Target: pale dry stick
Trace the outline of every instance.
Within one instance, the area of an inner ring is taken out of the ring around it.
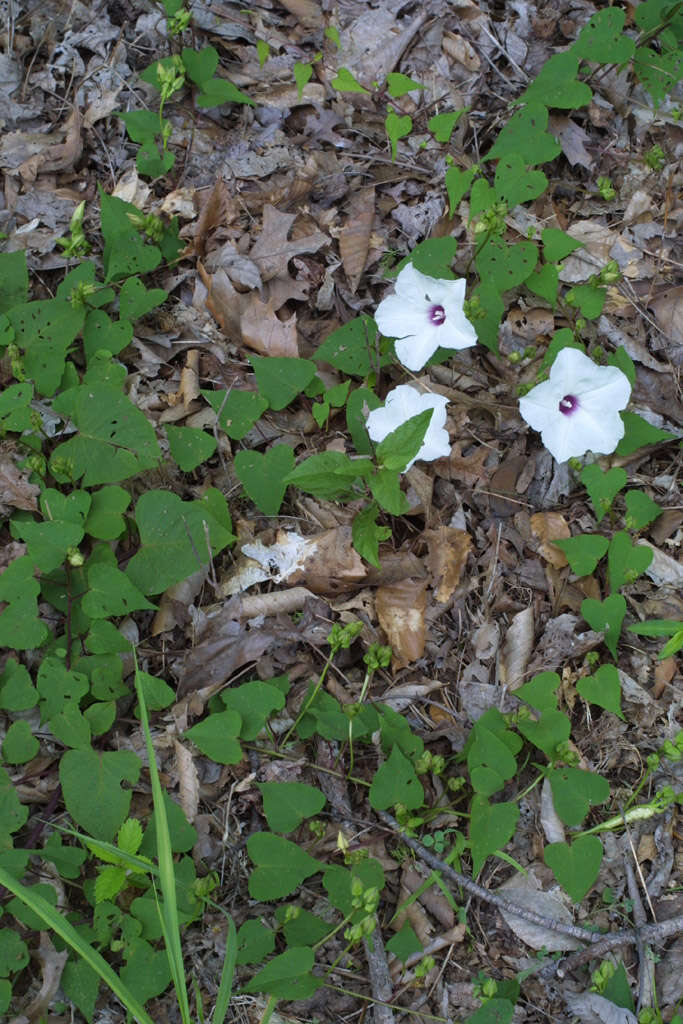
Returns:
[[[394,989],[393,982],[390,974],[378,919],[374,914],[376,925],[375,930],[370,937],[363,940],[374,1003],[374,1018],[375,1024],[394,1024],[394,1014],[389,1002],[392,997]]]
[[[639,1012],[643,1006],[651,1007],[653,1005],[654,981],[652,953],[640,934],[639,930],[646,922],[646,917],[632,864],[625,852],[624,854],[625,869],[629,896],[633,904],[633,918],[637,931],[636,946],[639,968],[638,995],[637,1007]],[[627,831],[627,838],[633,858],[637,867],[641,882],[644,886],[642,874],[630,836]]]

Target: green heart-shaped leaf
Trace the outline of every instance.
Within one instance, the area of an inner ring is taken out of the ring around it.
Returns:
[[[287,486],[284,479],[294,468],[294,456],[292,448],[283,444],[278,444],[264,454],[254,451],[239,451],[234,459],[235,470],[247,493],[264,515],[276,515],[279,511]]]
[[[547,189],[548,181],[544,173],[539,170],[528,170],[519,154],[508,154],[499,160],[495,174],[495,191],[498,198],[507,202],[509,209],[521,203],[530,201],[541,195]]]
[[[652,522],[661,514],[662,510],[657,503],[652,500],[643,492],[639,490],[630,490],[625,493],[626,514],[625,521],[626,529],[638,530]]]
[[[609,798],[610,788],[608,782],[603,776],[569,766],[551,769],[548,775],[552,790],[554,807],[561,820],[568,825],[577,825],[581,823],[592,806],[605,802]]]
[[[583,678],[577,684],[577,690],[584,699],[613,713],[624,720],[624,716],[621,710],[621,687],[618,670],[614,665],[606,664],[599,667],[594,675]]]
[[[610,7],[596,12],[583,27],[579,36],[571,49],[579,58],[600,63],[620,64],[630,59],[633,55],[635,48],[635,42],[624,33],[625,11],[617,7]]]
[[[544,853],[545,862],[550,867],[559,883],[576,903],[580,903],[597,878],[603,854],[602,844],[597,836],[590,835],[577,838],[570,847],[567,843],[554,843],[546,846]]]
[[[579,576],[588,576],[594,571],[598,563],[608,549],[609,543],[608,539],[602,535],[587,534],[565,539],[552,540],[553,545],[563,551],[573,572]]]
[[[619,594],[612,594],[602,602],[588,597],[581,603],[581,614],[590,627],[596,631],[604,633],[604,641],[612,654],[616,659],[617,645],[626,611],[626,602],[623,596]]]
[[[618,531],[613,537],[609,547],[608,560],[608,565],[610,588],[612,592],[619,590],[624,584],[631,583],[647,569],[652,561],[653,555],[652,549],[644,545],[633,545],[626,531]]]
[[[521,242],[511,247],[498,240],[490,240],[482,249],[476,259],[477,269],[482,280],[489,279],[500,293],[520,285],[533,271],[539,258],[536,246],[530,242]]]
[[[614,497],[627,484],[627,474],[622,468],[613,468],[604,472],[596,463],[584,467],[579,477],[587,490],[595,511],[596,519],[599,524],[611,507]]]

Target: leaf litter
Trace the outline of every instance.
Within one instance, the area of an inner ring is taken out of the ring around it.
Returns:
[[[178,213],[193,261],[157,274],[170,302],[136,324],[134,343],[119,355],[129,372],[129,394],[152,422],[207,427],[221,416],[207,416],[201,388],[251,391],[248,356],[309,358],[332,331],[361,312],[371,313],[386,292],[382,259],[387,251],[402,257],[426,237],[457,239],[456,276],[467,274],[474,239],[466,200],[450,214],[440,181],[445,169],[442,152],[425,131],[404,139],[393,162],[386,140],[384,97],[372,95],[373,83],[396,71],[425,84],[400,98],[406,115],[466,108],[453,137],[453,165],[464,171],[487,149],[510,104],[553,53],[562,53],[594,10],[514,4],[501,17],[494,4],[432,0],[418,15],[387,4],[340,4],[337,18],[341,49],[323,34],[332,16],[307,0],[289,0],[248,12],[226,4],[217,15],[194,3],[195,28],[205,43],[220,36],[237,86],[256,98],[256,108],[221,107],[210,116],[188,106],[172,115],[179,171],[147,185],[132,166],[135,153],[112,110],[139,106],[130,84],[150,96],[135,73],[166,46],[161,19],[136,2],[71,5],[68,26],[62,6],[49,0],[30,16],[10,9],[1,84],[3,131],[0,159],[5,185],[0,220],[7,253],[23,250],[47,297],[69,264],[57,245],[80,198],[94,200],[96,182],[146,212]],[[190,475],[164,465],[165,486],[187,502],[214,486],[231,498],[238,541],[234,557],[165,590],[153,620],[138,616],[145,669],[177,685],[174,703],[156,723],[157,754],[189,822],[205,818],[201,856],[208,871],[232,859],[231,907],[239,926],[248,915],[245,864],[225,841],[230,829],[243,838],[262,829],[253,781],[270,779],[278,762],[261,753],[238,765],[221,765],[191,753],[173,716],[194,720],[225,685],[288,674],[293,688],[277,729],[286,730],[304,705],[307,681],[319,675],[330,625],[359,616],[364,630],[332,670],[329,692],[351,703],[361,690],[363,648],[378,639],[392,646],[392,663],[373,680],[371,700],[393,701],[422,742],[436,753],[461,752],[465,728],[493,708],[512,709],[510,693],[540,672],[561,672],[564,698],[575,710],[575,735],[587,764],[608,758],[618,787],[621,756],[646,757],[665,737],[682,704],[680,666],[674,657],[655,677],[654,647],[639,637],[619,651],[619,671],[633,726],[603,714],[596,728],[576,693],[577,667],[603,640],[580,616],[581,602],[605,597],[599,571],[578,578],[553,542],[591,524],[591,507],[563,470],[524,436],[505,360],[484,349],[429,368],[428,385],[448,397],[452,452],[415,480],[411,509],[380,548],[380,570],[365,564],[353,547],[347,507],[293,493],[283,516],[263,518],[243,492],[233,462],[238,450],[266,453],[284,439],[302,452],[345,450],[347,425],[335,407],[319,431],[310,414],[311,399],[224,439],[215,456]],[[553,227],[582,244],[561,263],[560,281],[584,285],[610,258],[618,262],[624,281],[609,290],[596,335],[624,347],[638,366],[634,395],[639,413],[665,431],[680,427],[681,299],[675,243],[682,210],[675,192],[680,129],[668,109],[658,118],[639,84],[629,113],[623,79],[611,71],[597,82],[587,116],[555,111],[548,125],[560,148],[553,194],[505,215],[511,236]],[[391,953],[392,999],[406,1011],[455,1014],[468,998],[449,1004],[449,995],[482,971],[503,980],[529,965],[528,950],[509,945],[509,932],[490,907],[469,923],[474,941],[468,942],[440,888],[423,888],[420,873],[396,861],[385,848],[381,858],[395,901],[380,922],[385,941],[399,922],[384,927],[399,904],[426,949],[451,953],[429,977],[424,997]],[[666,509],[638,543],[654,551],[649,567],[626,591],[631,613],[638,618],[681,619],[680,470],[656,447],[616,458]],[[565,922],[570,918],[539,855],[539,824],[562,842],[541,796],[525,796],[513,854],[530,874],[518,903]],[[523,1018],[532,1023],[571,1012],[585,1020],[634,1020],[598,995],[536,983]],[[559,322],[544,300],[512,292],[500,338],[503,356],[548,339]],[[35,510],[38,491],[17,468],[15,451],[1,441],[0,508]],[[63,963],[42,935],[35,952],[42,971],[24,1001],[25,1013],[43,1013],[56,993]],[[31,765],[46,786],[16,775],[18,792],[39,804],[57,800],[54,743]],[[338,1020],[362,1006],[353,996],[327,993],[294,1005],[300,1017]],[[500,911],[508,926],[530,948],[571,949],[575,941]],[[207,921],[189,926],[184,941],[192,956],[217,956],[217,941]],[[342,788],[351,828],[373,829],[368,802]],[[649,821],[634,827],[643,863],[652,863],[659,833]],[[315,78],[299,94],[292,84],[295,59],[317,60]],[[141,749],[132,716],[118,724],[118,749]],[[370,92],[334,92],[334,76],[342,65]],[[300,745],[302,778],[315,780],[326,754],[312,761]],[[603,201],[594,184],[603,173],[617,183],[616,201]],[[683,995],[670,970],[661,980],[670,1006]],[[254,42],[265,33],[274,61],[260,66]],[[656,141],[666,156],[657,175],[644,158]],[[500,864],[481,879],[492,890],[500,883]],[[624,880],[614,871],[604,879],[623,897]],[[7,545],[9,564],[23,555],[23,545]],[[374,996],[362,969],[354,984]],[[149,802],[131,781],[136,808]],[[330,741],[329,769],[340,750]],[[107,1019],[124,1020],[110,1004]]]

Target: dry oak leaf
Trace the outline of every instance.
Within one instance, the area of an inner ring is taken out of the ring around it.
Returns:
[[[444,603],[449,600],[460,581],[472,544],[471,538],[466,531],[453,527],[441,526],[438,529],[424,531],[424,536],[428,545],[428,553],[427,564],[432,577],[434,588],[434,595],[437,601]]]
[[[303,237],[289,240],[288,235],[297,215],[283,213],[268,204],[264,206],[262,231],[248,255],[258,267],[264,282],[281,275],[286,275],[288,261],[299,254],[315,252],[330,241],[329,237],[320,231]]]
[[[23,475],[9,456],[2,456],[0,460],[0,509],[5,509],[4,515],[9,507],[30,511],[38,510],[37,497],[40,493],[40,488],[29,482],[28,477]]]
[[[378,588],[376,594],[376,608],[380,624],[386,635],[393,652],[392,669],[404,667],[420,659],[424,653],[426,634],[425,616],[427,580],[405,579],[399,582]]]
[[[491,452],[489,447],[481,446],[466,456],[462,456],[462,446],[461,442],[455,442],[452,447],[450,456],[446,464],[448,468],[448,476],[452,479],[461,483],[468,487],[474,487],[480,479],[489,477],[488,471],[483,467]],[[437,465],[437,470],[441,469],[441,459]],[[441,471],[439,475],[446,475]]]
[[[299,355],[295,313],[287,320],[280,320],[274,310],[270,302],[264,303],[255,294],[251,294],[240,320],[240,327],[243,343],[263,356],[295,357]]]
[[[199,259],[197,265],[201,280],[207,290],[206,306],[220,327],[224,334],[232,340],[237,341],[236,335],[240,332],[240,323],[242,315],[249,305],[251,295],[237,292],[224,270],[219,270],[212,275],[207,272]]]

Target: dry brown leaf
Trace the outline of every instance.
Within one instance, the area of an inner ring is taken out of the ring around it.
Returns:
[[[676,588],[680,591],[683,587],[683,564],[665,553],[646,540],[641,538],[635,542],[640,546],[649,547],[653,554],[653,558],[649,566],[645,571],[646,575],[659,587],[666,585]]]
[[[509,313],[506,320],[515,334],[530,342],[534,341],[541,335],[550,335],[554,331],[555,323],[554,316],[550,310],[536,308],[524,310],[515,306]]]
[[[174,746],[179,782],[179,791],[180,805],[189,823],[194,823],[199,807],[199,779],[194,759],[190,751],[175,737]]]
[[[192,575],[169,588],[163,594],[159,604],[159,608],[153,620],[151,628],[151,635],[155,636],[172,629],[179,625],[184,626],[189,620],[189,608],[203,586],[208,574],[208,567],[204,566]]]
[[[659,326],[664,336],[677,345],[683,344],[683,284],[667,289],[649,302],[649,306],[653,311]]]
[[[47,931],[40,931],[40,943],[35,955],[41,965],[42,976],[40,989],[26,1007],[21,1015],[14,1018],[12,1024],[28,1024],[45,1018],[49,1006],[56,997],[59,990],[62,975],[68,956],[68,950],[57,952]]]
[[[197,265],[201,280],[207,290],[206,306],[226,336],[236,344],[241,334],[241,317],[249,305],[253,296],[237,292],[224,270],[219,270],[212,275],[206,271],[201,261],[197,260]]]
[[[449,459],[446,464],[450,478],[469,487],[474,487],[480,479],[488,477],[488,471],[483,467],[491,452],[490,448],[481,446],[466,456],[462,456],[462,446],[461,442],[455,442],[452,447]]]
[[[287,320],[280,320],[274,310],[270,302],[263,303],[256,294],[251,294],[240,319],[240,328],[243,343],[262,355],[285,357],[298,357],[299,353],[296,324],[297,319],[295,313]]]
[[[39,152],[35,153],[27,159],[17,168],[24,182],[29,183],[33,182],[39,173],[55,172],[71,169],[80,157],[82,152],[81,126],[82,122],[80,111],[76,107],[62,129],[52,134],[43,136],[43,143]],[[63,133],[64,141],[57,141]]]
[[[186,364],[181,372],[180,387],[176,399],[182,401],[184,409],[187,413],[190,403],[199,398],[201,394],[199,376],[199,349],[189,349],[186,355]]]
[[[439,528],[425,531],[424,535],[428,545],[427,565],[432,576],[432,583],[436,600],[443,603],[449,600],[460,581],[472,544],[471,537],[466,531],[446,526],[440,526]]]
[[[569,163],[573,165],[579,165],[591,170],[594,165],[594,159],[586,147],[591,141],[590,137],[572,118],[558,114],[552,114],[549,119],[549,131],[556,136]]]
[[[552,541],[571,538],[571,531],[563,516],[556,511],[534,513],[530,518],[532,534],[539,539],[538,552],[544,560],[557,569],[562,568],[568,564],[566,556]]]
[[[205,253],[207,236],[210,231],[219,226],[225,226],[227,212],[230,201],[230,197],[226,183],[220,176],[216,181],[209,195],[201,209],[195,232],[194,241],[195,250],[199,257],[203,258]]]
[[[524,683],[527,666],[533,647],[534,637],[534,620],[533,607],[529,606],[514,616],[508,629],[500,654],[498,665],[498,682],[513,691]]]
[[[347,221],[339,235],[339,249],[344,270],[352,293],[356,291],[366,263],[375,210],[375,191],[373,186],[352,194]]]
[[[323,17],[321,8],[319,3],[314,0],[280,0],[281,5],[298,19],[300,23],[308,28],[322,28],[323,24]]]
[[[329,237],[321,232],[317,232],[298,238],[289,240],[288,235],[297,215],[283,213],[267,203],[263,211],[263,225],[261,233],[252,247],[249,256],[258,267],[264,282],[278,276],[287,274],[287,261],[300,254],[314,252],[329,242]]]
[[[405,666],[421,658],[424,652],[426,636],[425,616],[426,604],[426,580],[405,579],[391,585],[379,587],[376,594],[376,608],[380,624],[386,635],[393,652],[392,665],[394,669]]]
[[[34,512],[38,508],[37,499],[41,489],[36,485],[30,483],[27,476],[23,475],[10,457],[6,455],[0,457],[0,508],[6,516],[10,508],[16,508]]]
[[[479,70],[481,63],[479,58],[471,43],[458,34],[447,30],[443,35],[442,43],[442,47],[444,51],[451,59],[464,66],[468,71],[475,71]]]

